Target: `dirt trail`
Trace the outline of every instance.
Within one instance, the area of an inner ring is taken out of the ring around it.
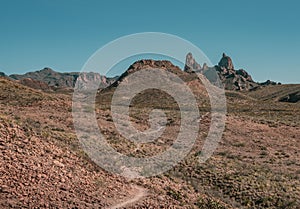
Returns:
[[[116,204],[116,205],[109,207],[109,209],[115,209],[124,207],[134,203],[140,200],[147,195],[146,189],[138,186],[134,186],[133,189],[132,195],[134,195],[133,197],[129,199],[124,201],[124,202]]]

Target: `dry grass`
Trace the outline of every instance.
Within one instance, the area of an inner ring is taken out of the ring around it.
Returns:
[[[185,208],[297,208],[300,204],[300,163],[300,144],[299,140],[300,130],[299,117],[300,113],[299,102],[294,104],[278,102],[277,98],[299,87],[293,85],[263,88],[254,92],[227,92],[228,116],[225,130],[222,141],[212,157],[204,164],[198,164],[198,158],[210,124],[210,120],[208,99],[202,90],[197,92],[197,85],[193,83],[192,87],[199,103],[199,110],[203,116],[197,141],[190,154],[181,163],[165,174],[151,178],[134,180],[130,182],[147,188],[149,195],[131,208],[152,207],[156,208],[171,206]],[[28,88],[7,80],[0,78],[0,117],[5,119],[5,126],[18,126],[22,130],[23,138],[30,138],[33,134],[48,142],[54,143],[55,147],[72,153],[79,158],[81,163],[88,165],[88,171],[97,173],[94,183],[98,187],[115,187],[103,180],[103,176],[110,176],[110,174],[96,167],[81,149],[73,129],[73,124],[71,112],[71,96],[56,93],[48,94]],[[162,108],[168,117],[166,130],[160,139],[152,143],[137,147],[137,146],[120,135],[114,126],[110,111],[110,102],[113,91],[107,90],[98,94],[97,117],[102,132],[106,137],[109,143],[118,151],[129,156],[142,157],[154,155],[165,150],[172,144],[178,133],[180,124],[180,115],[177,104],[167,95],[157,91],[143,92],[133,100],[130,110],[131,119],[137,129],[142,130],[149,128],[148,117],[150,111],[156,108]],[[128,182],[112,175],[110,181],[116,180],[127,189]],[[111,190],[106,190],[110,192],[103,194],[105,198],[109,198]]]

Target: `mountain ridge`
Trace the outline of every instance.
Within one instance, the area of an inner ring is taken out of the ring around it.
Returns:
[[[39,84],[43,85],[45,89],[50,89],[54,90],[59,89],[74,89],[77,79],[81,79],[83,82],[87,82],[96,80],[100,80],[100,88],[104,88],[108,86],[113,82],[115,78],[107,78],[107,77],[94,72],[63,72],[65,73],[54,71],[53,69],[46,67],[44,69],[32,72],[28,72],[24,74],[14,74],[7,76],[10,78],[30,87],[36,88],[38,89]],[[28,79],[31,79],[33,83],[30,83]],[[33,84],[38,82],[38,85]],[[48,85],[48,88],[44,85]]]
[[[182,72],[190,74],[196,72],[204,75],[212,84],[216,84],[221,81],[223,83],[225,90],[242,91],[250,91],[270,85],[275,85],[282,84],[268,80],[265,82],[260,83],[253,80],[251,75],[246,70],[242,69],[235,70],[232,59],[224,53],[216,66],[209,66],[205,63],[199,64],[190,52],[186,56],[186,61],[183,69],[177,66],[175,67],[171,61],[165,60],[139,60],[130,65],[129,68],[120,75],[112,78],[101,75],[95,72],[58,72],[48,67],[46,67],[40,70],[23,74],[13,74],[8,76],[3,73],[0,74],[0,76],[9,78],[17,81],[32,88],[39,89],[46,91],[55,91],[61,89],[68,89],[72,90],[75,86],[77,79],[79,79],[84,83],[98,81],[100,81],[99,89],[103,89],[109,87],[114,87],[118,85],[118,82],[121,82],[123,78],[127,76],[131,71],[143,68],[148,66],[162,69],[166,69],[171,67],[175,74],[182,75],[184,74]]]

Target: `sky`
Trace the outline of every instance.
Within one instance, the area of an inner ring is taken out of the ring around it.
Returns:
[[[61,72],[80,71],[90,56],[107,43],[126,35],[144,32],[160,32],[172,34],[187,40],[199,47],[213,63],[217,64],[224,52],[231,57],[236,69],[242,68],[248,71],[256,81],[264,81],[268,79],[284,83],[300,83],[300,71],[298,62],[300,62],[300,1],[295,0],[277,1],[244,1],[236,0],[216,1],[212,0],[208,1],[195,0],[185,1],[167,0],[163,1],[153,0],[149,1],[143,0],[54,0],[0,0],[0,71],[10,74],[39,70],[48,67]]]

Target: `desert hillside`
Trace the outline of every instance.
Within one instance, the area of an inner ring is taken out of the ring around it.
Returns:
[[[297,208],[300,204],[300,140],[300,126],[299,122],[300,104],[296,98],[300,90],[300,85],[260,85],[251,80],[246,80],[229,65],[225,62],[228,58],[224,55],[224,71],[228,65],[238,81],[246,84],[247,88],[254,85],[259,87],[242,91],[226,90],[227,110],[226,127],[219,145],[212,157],[202,164],[197,162],[211,122],[209,98],[201,80],[193,72],[183,71],[170,62],[145,60],[136,62],[109,87],[98,91],[95,111],[98,124],[108,143],[116,150],[124,155],[142,158],[164,152],[174,141],[180,129],[180,111],[176,102],[166,93],[153,89],[142,92],[133,99],[130,108],[130,119],[138,130],[147,130],[149,114],[153,109],[159,108],[163,110],[167,117],[166,129],[158,140],[140,146],[126,139],[116,130],[110,108],[112,96],[118,85],[125,81],[127,76],[145,68],[157,67],[176,74],[183,79],[195,94],[200,115],[200,131],[192,150],[184,160],[167,172],[154,177],[135,179],[131,180],[108,172],[95,164],[82,149],[75,133],[72,115],[72,93],[63,91],[51,91],[44,85],[45,89],[37,89],[29,86],[29,80],[25,83],[5,77],[0,78],[0,204],[1,208],[171,208]]]

